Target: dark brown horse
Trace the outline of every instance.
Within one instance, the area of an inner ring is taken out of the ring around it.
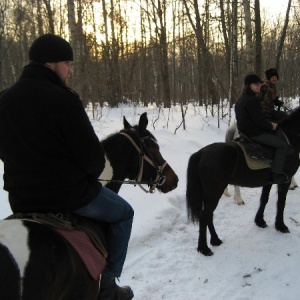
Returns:
[[[215,230],[213,222],[213,213],[216,208],[225,188],[229,184],[247,187],[263,187],[260,199],[260,205],[255,218],[256,225],[263,228],[267,226],[264,217],[264,211],[269,198],[269,195],[272,184],[269,183],[269,177],[270,169],[256,170],[250,170],[247,165],[242,151],[236,143],[213,143],[192,154],[189,160],[187,172],[187,182],[186,195],[188,214],[189,218],[194,222],[199,222],[199,233],[198,246],[197,250],[207,256],[214,254],[207,244],[207,226],[211,235],[211,245],[218,246],[222,244]],[[289,140],[291,145],[294,150],[293,154],[287,157],[284,171],[288,176],[290,180],[295,173],[299,166],[300,136],[300,108],[298,108],[290,114],[288,118],[282,121],[279,126],[285,133]],[[275,223],[276,230],[288,234],[289,230],[284,221],[284,212],[286,197],[289,187],[290,181],[286,184],[278,185],[278,192],[277,213]]]
[[[99,280],[93,280],[78,255],[68,243],[54,230],[38,223],[30,221],[14,220],[1,220],[0,225],[0,300],[98,300]],[[110,136],[103,141],[107,159],[106,168],[101,177],[104,182],[108,183],[107,187],[117,192],[126,179],[131,179],[129,183],[142,184],[148,184],[151,191],[155,188],[164,193],[169,192],[177,187],[178,177],[160,154],[159,147],[155,138],[147,129],[148,120],[145,112],[140,118],[138,126],[131,126],[124,117],[124,129]]]

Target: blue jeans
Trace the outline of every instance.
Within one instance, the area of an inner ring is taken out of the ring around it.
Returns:
[[[126,257],[132,226],[134,212],[130,204],[117,194],[107,188],[102,187],[101,191],[93,201],[83,208],[74,211],[74,213],[85,217],[105,222],[109,224],[108,229],[107,240],[106,240],[108,248],[107,267],[104,274],[110,277],[120,277]]]

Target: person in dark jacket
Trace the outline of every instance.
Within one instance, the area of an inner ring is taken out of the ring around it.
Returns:
[[[100,294],[100,299],[133,299],[133,293],[130,287],[119,287],[115,281],[115,277],[120,277],[127,252],[128,244],[130,237],[134,213],[132,207],[122,198],[117,194],[104,187],[99,183],[98,179],[105,166],[104,150],[91,124],[80,99],[76,92],[67,87],[67,79],[72,73],[73,52],[70,44],[60,37],[52,34],[46,34],[37,38],[30,47],[29,54],[30,63],[25,66],[21,75],[17,82],[0,95],[0,157],[4,164],[4,189],[8,191],[10,207],[14,213],[41,212],[73,212],[79,215],[108,223],[110,233],[107,240],[108,250],[107,267],[101,279]]]
[[[275,148],[275,155],[272,164],[270,179],[270,182],[279,184],[288,182],[288,178],[283,171],[286,157],[290,150],[290,148],[284,138],[282,131],[277,129],[277,123],[274,123],[267,119],[262,110],[260,92],[262,81],[256,74],[247,74],[244,80],[244,88],[241,96],[238,100],[235,106],[235,111],[238,129],[240,133],[242,133],[253,140],[261,144]]]
[[[276,69],[274,68],[270,68],[265,71],[266,78],[263,81],[263,83],[260,90],[263,98],[262,99],[262,105],[263,111],[267,118],[272,121],[277,122],[282,119],[287,117],[286,113],[280,110],[280,108],[284,106],[284,102],[280,100],[279,99],[277,91],[276,85],[279,79],[279,75]]]

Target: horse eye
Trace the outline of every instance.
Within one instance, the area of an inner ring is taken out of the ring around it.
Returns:
[[[151,140],[152,142],[150,146],[151,146],[151,148],[158,150],[159,150],[159,145],[156,143],[157,142],[152,139]]]

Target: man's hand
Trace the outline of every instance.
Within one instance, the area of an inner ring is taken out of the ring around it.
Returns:
[[[277,128],[278,124],[276,123],[271,122],[272,126],[272,130],[274,130],[274,132]]]

